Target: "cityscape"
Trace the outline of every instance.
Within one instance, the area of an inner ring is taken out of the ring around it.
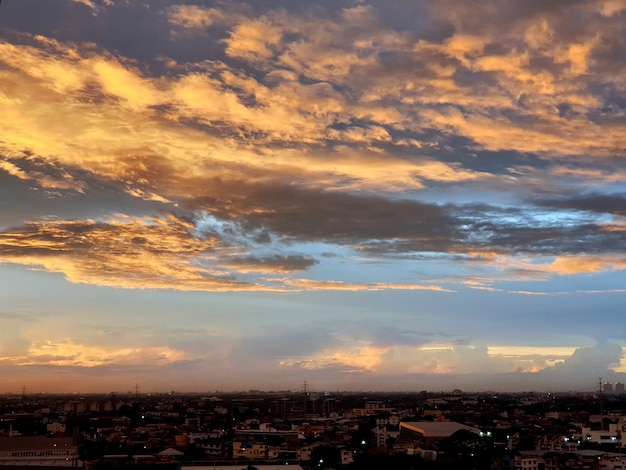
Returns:
[[[29,395],[25,392],[0,396],[0,466],[22,470],[77,468],[104,470],[126,470],[295,469],[517,469],[537,470],[584,469],[622,469],[626,464],[626,454],[622,452],[622,432],[626,430],[626,396],[623,383],[606,383],[599,380],[596,393],[467,393],[457,388],[449,392],[381,393],[311,391],[305,381],[301,391],[266,391],[187,393],[141,393],[137,384],[133,393]]]

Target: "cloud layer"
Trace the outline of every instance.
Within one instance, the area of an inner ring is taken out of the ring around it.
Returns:
[[[300,352],[267,357],[263,367],[280,377],[310,373],[329,383],[345,373],[389,378],[400,388],[406,375],[515,373],[523,375],[563,373],[591,347],[604,358],[594,370],[620,371],[622,337],[613,330],[580,335],[572,326],[557,343],[513,338],[510,318],[485,334],[473,326],[467,335],[454,331],[438,315],[456,316],[449,305],[464,305],[479,325],[492,322],[490,309],[500,312],[508,298],[557,313],[574,312],[576,328],[586,324],[578,300],[602,297],[610,320],[623,297],[626,262],[626,113],[625,6],[613,0],[534,2],[491,0],[470,6],[458,1],[385,3],[380,1],[191,3],[160,0],[147,4],[110,0],[51,0],[43,6],[27,0],[2,5],[0,20],[0,254],[4,277],[16,272],[38,284],[60,276],[71,289],[107,289],[119,295],[257,295],[265,313],[280,296],[296,295],[302,307],[318,295],[339,295],[367,311],[372,297],[388,299],[391,329],[379,319],[356,335],[340,324],[327,331],[334,341],[313,340],[308,355]],[[198,368],[207,361],[203,354],[155,337],[143,346],[88,344],[71,335],[50,337],[21,328],[18,321],[0,360],[16,368],[61,367],[70,371],[101,367]],[[289,317],[294,326],[278,335],[247,338],[229,327],[219,335],[230,351],[221,355],[225,380],[233,373],[226,364],[247,354],[240,342],[289,344],[309,326],[306,319]],[[398,315],[422,318],[429,326],[419,332],[410,329],[381,340],[399,321]],[[12,297],[8,307],[27,316],[38,309],[22,299]],[[334,296],[335,318],[353,317]],[[509,354],[505,352],[535,346],[539,353]],[[476,295],[486,307],[472,305]]]

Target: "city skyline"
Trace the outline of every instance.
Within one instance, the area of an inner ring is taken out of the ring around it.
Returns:
[[[180,0],[4,0],[0,6],[0,272],[0,392],[106,392],[140,384],[145,391],[294,390],[306,379],[319,390],[548,390],[595,390],[596,381],[626,382],[626,61],[626,4],[620,0],[550,1],[486,0],[482,2],[346,0],[224,2]]]

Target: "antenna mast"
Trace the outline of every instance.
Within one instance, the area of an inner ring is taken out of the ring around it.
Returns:
[[[603,392],[602,383],[602,379],[600,376],[598,379],[598,393],[600,408],[601,429],[602,430],[604,430],[603,409],[603,399],[602,390]]]

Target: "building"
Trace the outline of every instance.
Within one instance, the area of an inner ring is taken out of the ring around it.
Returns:
[[[379,447],[388,447],[389,442],[390,438],[394,440],[398,438],[400,433],[398,427],[393,425],[385,424],[380,424],[372,429],[372,439],[374,446]]]
[[[452,421],[422,421],[420,422],[401,422],[399,437],[402,440],[410,440],[418,442],[422,445],[429,445],[435,442],[449,437],[456,432],[461,430],[465,430],[476,434],[480,434],[480,429],[468,426]]]
[[[612,454],[610,455],[605,455],[600,458],[598,465],[599,470],[626,470],[626,456],[620,454],[616,455]]]
[[[581,432],[581,440],[588,442],[592,442],[600,444],[609,444],[616,445],[620,444],[621,432],[618,424],[611,423],[608,430],[593,430],[587,427],[582,427]]]
[[[269,454],[270,446],[266,444],[262,444],[246,441],[241,442],[237,441],[233,441],[233,459],[245,458],[251,460],[264,460],[270,458]]]
[[[540,456],[532,452],[520,452],[504,457],[502,463],[502,469],[536,470],[539,470],[540,466],[545,469],[545,465]]]
[[[365,408],[354,408],[353,411],[354,416],[364,417],[379,413],[391,412],[393,408],[388,408],[383,400],[370,400],[365,402]]]
[[[61,437],[63,438],[54,438],[35,436],[30,436],[26,437],[0,437],[0,466],[10,466],[25,467],[29,466],[46,467],[63,467],[82,466],[82,462],[78,461],[78,448],[74,443],[73,438]]]

